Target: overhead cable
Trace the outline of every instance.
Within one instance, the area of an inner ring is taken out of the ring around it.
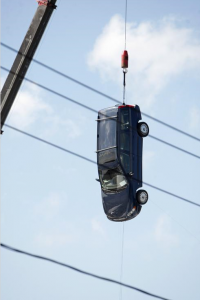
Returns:
[[[200,156],[199,156],[184,149],[176,146],[173,144],[167,142],[163,140],[149,134],[148,137],[149,137],[155,140],[163,143],[171,147],[175,148],[175,149],[183,152],[187,154],[195,157],[199,159],[200,159]]]
[[[45,90],[69,101],[84,108],[93,112],[98,113],[98,111],[88,106],[81,103],[66,96],[41,84],[31,80],[25,77],[22,79]],[[147,135],[151,138],[152,138],[157,141],[169,146],[185,153],[196,158],[200,159],[200,156],[197,155],[186,150],[176,146],[163,140],[153,136],[154,135]],[[9,72],[10,71],[6,68],[2,66],[1,65],[1,69],[5,70],[5,71]]]
[[[122,103],[118,100],[96,89],[92,88],[92,87],[81,82],[56,69],[49,66],[35,59],[32,59],[32,61],[39,65],[71,81],[84,87],[116,103],[117,103],[121,104]],[[178,128],[160,120],[143,112],[142,111],[142,115],[144,115],[144,116],[169,128],[195,140],[200,141],[200,138],[192,135],[182,130],[178,129]],[[16,53],[18,53],[19,52],[15,49],[2,42],[1,41],[1,45],[6,48]]]
[[[56,148],[63,151],[87,161],[96,165],[97,163],[94,161],[86,157],[62,147],[50,142],[36,136],[21,130],[15,127],[5,124],[4,126],[30,137],[44,143]],[[142,183],[152,188],[169,195],[184,201],[196,206],[200,207],[200,204],[197,203],[182,197],[172,193],[160,188],[146,182],[142,181]],[[135,179],[135,180],[139,181],[140,180]]]
[[[94,278],[112,283],[123,286],[130,289],[135,290],[139,292],[155,298],[165,300],[170,300],[168,299],[151,293],[139,288],[134,287],[134,286],[123,283],[120,282],[113,279],[108,278],[97,275],[80,269],[73,266],[69,265],[65,263],[60,262],[56,260],[42,256],[30,253],[30,252],[23,251],[7,245],[2,243],[1,242],[0,246],[7,250],[12,251],[25,255],[38,259],[50,262],[67,268],[80,273],[84,275],[90,276]]]

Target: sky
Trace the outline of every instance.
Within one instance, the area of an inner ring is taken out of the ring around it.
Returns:
[[[6,127],[1,138],[1,242],[25,251],[51,258],[95,274],[120,281],[123,224],[109,221],[103,211],[100,185],[95,179],[98,175],[96,165],[32,139]],[[126,95],[127,103],[139,105],[142,112],[148,114],[199,138],[200,134],[200,1],[190,0],[165,1],[151,0],[128,0],[127,21],[127,49],[129,53],[129,67],[127,77]],[[124,239],[122,273],[122,282],[173,300],[198,300],[200,296],[200,208],[144,185],[149,195],[149,202],[143,207],[139,217],[124,223]],[[125,0],[68,1],[60,0],[41,41],[34,58],[93,88],[121,101],[123,92],[121,63],[121,54],[124,49],[124,18]],[[96,114],[30,83],[24,82],[5,123],[96,161]],[[66,299],[120,299],[120,286],[88,277],[62,267],[1,249],[1,300]],[[199,188],[200,166],[199,159],[147,137],[143,146],[143,181],[200,204]],[[26,77],[53,90],[96,110],[115,105],[115,103],[32,62]],[[17,50],[20,46],[37,8],[37,1],[1,0],[1,41]],[[143,116],[150,128],[150,134],[196,155],[200,155],[200,143]],[[16,54],[1,46],[1,66],[10,69]],[[122,299],[146,300],[151,297],[122,287]],[[1,85],[6,80],[7,72],[1,70]]]

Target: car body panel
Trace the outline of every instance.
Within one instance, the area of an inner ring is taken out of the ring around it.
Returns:
[[[136,199],[136,192],[138,188],[142,187],[142,155],[143,139],[138,135],[137,128],[138,123],[141,119],[141,115],[139,106],[116,105],[102,110],[98,112],[97,139],[97,160],[100,183],[101,183],[101,192],[104,211],[110,221],[124,221],[132,219],[139,214],[141,210],[141,206]]]

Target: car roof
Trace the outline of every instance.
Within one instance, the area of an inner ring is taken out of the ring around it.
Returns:
[[[110,117],[116,115],[116,114],[118,111],[118,105],[116,106],[114,106],[103,109],[98,112],[99,118],[102,119],[100,118],[105,118],[105,116]]]

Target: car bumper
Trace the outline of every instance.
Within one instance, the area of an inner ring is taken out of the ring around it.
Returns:
[[[139,214],[141,210],[141,206],[138,207],[138,208],[132,215],[123,217],[118,217],[120,218],[113,217],[113,218],[107,215],[107,217],[110,221],[117,222],[121,222],[128,221],[134,218]]]

